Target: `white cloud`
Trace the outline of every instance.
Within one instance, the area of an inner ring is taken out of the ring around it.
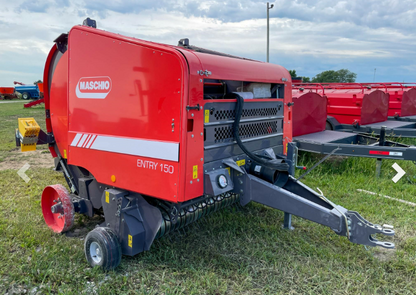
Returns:
[[[29,83],[42,78],[44,61],[54,39],[62,32],[66,32],[74,25],[79,24],[88,16],[97,20],[98,28],[152,41],[176,45],[179,39],[188,37],[193,45],[255,59],[265,60],[266,44],[266,7],[264,2],[256,1],[166,1],[91,1],[75,0],[15,2],[0,0],[0,69],[0,86],[9,86],[15,79]],[[271,62],[281,64],[289,69],[296,69],[301,76],[313,76],[324,70],[346,68],[358,73],[358,81],[372,81],[374,68],[377,68],[377,78],[381,81],[396,80],[416,80],[416,68],[412,66],[416,51],[416,35],[413,28],[416,24],[416,9],[412,1],[332,1],[328,0],[314,1],[286,1],[280,0],[275,2],[275,8],[270,10]]]

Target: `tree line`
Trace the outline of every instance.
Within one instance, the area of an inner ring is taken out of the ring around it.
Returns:
[[[292,79],[295,78],[299,79],[302,78],[303,83],[351,83],[355,82],[357,75],[357,74],[352,72],[347,69],[341,69],[336,71],[332,70],[324,71],[318,74],[314,77],[312,79],[309,77],[297,76],[296,71],[297,70],[289,70],[290,76],[291,74]]]

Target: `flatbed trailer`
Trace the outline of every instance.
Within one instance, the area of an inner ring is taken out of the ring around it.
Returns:
[[[416,121],[388,120],[389,96],[382,88],[374,88],[374,84],[354,83],[328,83],[326,84],[295,84],[293,88],[293,94],[298,96],[308,92],[315,93],[327,99],[327,106],[326,129],[336,131],[360,133],[379,136],[384,127],[386,136],[393,137],[416,138]]]
[[[381,137],[375,137],[364,133],[344,132],[337,130],[326,130],[326,126],[327,98],[315,92],[304,92],[294,89],[292,93],[294,105],[293,108],[293,142],[296,142],[298,149],[304,151],[322,154],[330,154],[346,156],[352,156],[381,159],[388,159],[416,161],[416,147],[384,139],[385,138],[387,128],[381,127],[380,129]],[[307,105],[308,107],[301,107]]]

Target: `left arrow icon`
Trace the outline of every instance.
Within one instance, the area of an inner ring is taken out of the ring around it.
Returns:
[[[27,163],[23,165],[17,172],[17,173],[27,184],[30,180],[30,178],[24,173],[30,168],[30,164]]]
[[[407,173],[396,163],[395,162],[392,166],[397,172],[397,173],[392,179],[393,182],[396,183]]]

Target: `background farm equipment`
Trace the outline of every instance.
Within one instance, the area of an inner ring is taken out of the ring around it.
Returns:
[[[24,84],[21,82],[16,82],[15,80],[14,84],[19,86],[15,86],[15,91],[21,93],[22,95],[22,99],[26,100],[33,99],[37,99],[41,97],[41,93],[43,90],[43,85],[42,83],[30,85]]]
[[[388,140],[385,139],[386,128],[381,128],[379,137],[375,137],[367,134],[359,133],[345,132],[334,130],[326,130],[327,108],[327,98],[313,91],[303,91],[299,89],[293,89],[292,93],[294,105],[293,108],[293,141],[297,143],[299,150],[323,154],[330,154],[346,156],[352,156],[381,159],[390,159],[416,161],[416,147]]]
[[[15,88],[13,87],[0,87],[0,99],[13,99],[18,98],[17,93],[16,95]]]
[[[102,210],[106,221],[88,234],[85,240],[84,251],[90,265],[110,269],[117,267],[123,254],[131,256],[150,249],[153,241],[190,224],[217,210],[238,202],[243,206],[252,201],[285,211],[285,227],[290,228],[291,213],[329,227],[332,231],[356,244],[394,248],[394,243],[375,240],[374,234],[395,235],[391,227],[372,224],[356,213],[333,203],[321,193],[315,192],[294,177],[296,146],[290,142],[292,137],[291,81],[288,71],[280,66],[245,59],[191,46],[188,39],[181,39],[177,46],[159,44],[97,30],[95,21],[86,19],[83,26],[74,26],[68,34],[60,34],[47,58],[44,75],[45,87],[46,132],[39,131],[37,142],[28,130],[20,128],[16,132],[16,145],[47,143],[55,162],[55,169],[64,173],[69,190],[61,185],[52,185],[45,188],[42,197],[42,211],[46,224],[57,233],[72,229],[75,212],[91,217]],[[92,46],[98,50],[90,51],[84,49]]]
[[[411,117],[402,117],[408,119],[398,120],[392,117],[388,117],[390,95],[386,92],[389,88],[385,85],[372,83],[337,83],[315,84],[295,84],[294,88],[299,90],[299,94],[309,92],[314,92],[326,98],[327,100],[327,118],[326,129],[339,131],[361,133],[379,135],[383,129],[387,136],[395,137],[416,138],[416,121],[411,120]],[[412,87],[406,94],[406,100],[410,105],[413,100],[413,95],[416,93]],[[411,111],[407,110],[408,115],[412,114]]]

